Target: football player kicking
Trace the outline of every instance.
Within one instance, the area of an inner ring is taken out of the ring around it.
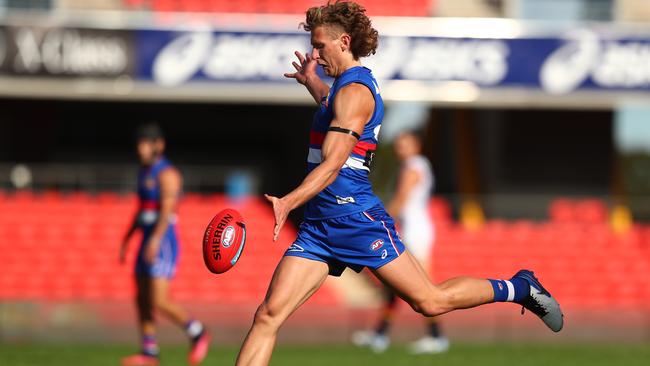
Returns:
[[[276,223],[272,240],[277,239],[290,211],[306,203],[305,220],[301,225],[295,242],[286,250],[273,275],[266,297],[255,313],[253,324],[238,354],[237,365],[268,365],[273,351],[278,331],[285,320],[319,288],[328,275],[339,276],[346,267],[358,271],[366,267],[416,311],[429,317],[493,302],[515,302],[535,313],[553,331],[561,331],[564,318],[557,302],[529,270],[521,270],[508,280],[457,277],[434,285],[423,268],[405,248],[396,233],[393,220],[386,212],[380,200],[373,194],[368,175],[382,120],[384,108],[378,85],[370,70],[362,66],[359,59],[374,53],[377,46],[378,34],[365,14],[365,9],[355,2],[338,2],[308,9],[303,27],[311,33],[312,52],[305,57],[296,51],[299,63],[294,62],[296,73],[284,74],[305,86],[318,105],[313,121],[309,144],[307,176],[297,188],[282,197],[266,196],[273,206]],[[331,87],[321,80],[315,72],[318,64],[334,81]]]
[[[175,273],[178,254],[178,243],[175,226],[176,216],[175,212],[182,186],[182,178],[180,174],[163,155],[165,144],[162,132],[157,125],[151,124],[140,127],[137,136],[137,152],[142,165],[138,177],[138,192],[140,207],[124,239],[120,249],[120,262],[124,263],[129,240],[136,230],[141,230],[143,234],[135,265],[135,276],[137,288],[136,300],[141,336],[141,352],[123,359],[121,363],[125,366],[156,366],[159,361],[159,351],[155,336],[154,310],[158,311],[185,330],[191,344],[191,349],[187,359],[190,364],[198,364],[206,357],[210,341],[210,335],[199,321],[190,318],[184,309],[170,300],[168,295],[169,283]]]

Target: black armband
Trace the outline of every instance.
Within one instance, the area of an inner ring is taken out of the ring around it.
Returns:
[[[354,137],[358,140],[359,140],[361,136],[356,132],[352,130],[347,129],[338,127],[329,127],[328,131],[338,132],[348,134]]]

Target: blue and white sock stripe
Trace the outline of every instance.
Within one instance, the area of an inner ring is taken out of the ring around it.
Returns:
[[[527,281],[516,278],[509,280],[505,280],[489,279],[488,281],[491,283],[494,290],[494,302],[521,302],[528,294],[528,286]]]

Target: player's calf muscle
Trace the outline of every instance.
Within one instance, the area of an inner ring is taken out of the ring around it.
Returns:
[[[456,277],[443,282],[436,286],[439,291],[445,294],[447,305],[451,310],[468,308],[491,302],[494,295],[490,284],[488,280],[469,277]]]
[[[425,291],[418,292],[411,298],[407,298],[406,300],[414,310],[428,317],[440,315],[454,310],[468,308],[491,302],[493,297],[493,293],[489,282],[483,279],[479,279],[468,277],[457,277],[446,281],[436,286],[432,286]]]

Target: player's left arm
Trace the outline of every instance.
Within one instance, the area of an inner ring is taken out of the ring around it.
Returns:
[[[320,192],[334,181],[358,141],[352,134],[331,131],[326,134],[322,147],[322,163],[310,172],[299,186],[288,194],[281,198],[265,195],[268,200],[273,204],[276,222],[273,241],[277,240],[278,235],[290,211],[302,205]],[[361,84],[354,83],[344,87],[337,93],[334,103],[334,117],[330,125],[332,127],[338,127],[345,130],[354,131],[359,137],[362,133],[365,125],[371,117],[374,110],[374,98],[369,89]]]
[[[415,169],[406,167],[408,168],[403,169],[399,176],[396,191],[393,197],[387,206],[387,211],[392,218],[396,218],[402,210],[408,196],[415,186],[421,181],[421,173]]]
[[[182,186],[182,177],[176,168],[167,168],[161,172],[159,176],[160,198],[160,209],[158,219],[150,237],[147,246],[146,260],[152,264],[157,255],[163,238],[168,228],[172,216],[176,207]]]

